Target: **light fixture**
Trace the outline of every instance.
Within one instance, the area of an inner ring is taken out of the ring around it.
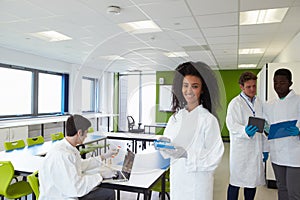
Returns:
[[[126,58],[116,55],[110,55],[106,56],[103,56],[101,57],[107,60],[123,60]]]
[[[158,25],[156,24],[151,20],[147,20],[145,21],[140,21],[124,23],[118,24],[121,28],[127,32],[129,32],[133,34],[149,33],[154,32],[158,32],[162,31]]]
[[[250,48],[248,49],[239,49],[239,54],[260,54],[264,53],[265,49],[259,48]]]
[[[256,10],[250,11],[240,12],[240,25],[249,25],[256,24],[273,23],[277,23],[282,21],[286,14],[289,8],[280,8],[276,9],[272,9],[260,10]]]
[[[107,13],[109,14],[118,15],[120,14],[121,8],[118,6],[109,6],[107,9]]]
[[[168,53],[163,53],[168,57],[188,57],[188,54],[185,52],[166,52]]]
[[[255,64],[240,64],[239,63],[238,68],[256,68],[257,65]]]
[[[67,40],[71,40],[72,38],[70,37],[55,31],[45,31],[41,32],[31,33],[29,34],[40,39],[45,40],[51,42],[62,41]]]

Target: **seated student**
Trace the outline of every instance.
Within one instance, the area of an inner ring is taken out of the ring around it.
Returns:
[[[84,200],[88,199],[111,200],[115,200],[115,194],[114,190],[102,188],[98,187],[103,179],[100,171],[102,164],[102,160],[117,154],[117,151],[112,150],[100,157],[93,157],[86,159],[82,159],[75,145],[82,144],[87,135],[88,129],[91,125],[89,120],[80,115],[72,115],[67,119],[66,128],[67,135],[64,139],[56,143],[47,154],[43,163],[43,165],[39,171],[40,193],[39,200],[68,199],[77,199]]]

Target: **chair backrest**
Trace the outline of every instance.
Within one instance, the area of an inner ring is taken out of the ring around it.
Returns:
[[[133,130],[134,124],[135,126],[135,121],[133,117],[131,116],[127,116],[128,126],[128,131],[131,132],[129,131]]]
[[[5,196],[6,196],[6,192],[11,182],[14,175],[14,168],[11,162],[9,161],[0,161],[0,175],[1,173],[0,180],[0,195]]]
[[[89,127],[88,132],[89,133],[93,133],[94,132],[94,128],[93,127]]]
[[[44,143],[44,139],[43,136],[36,136],[38,137],[27,138],[27,145],[30,146],[31,146],[39,144],[43,144]]]
[[[28,176],[27,175],[27,180],[31,187],[36,197],[37,200],[38,198],[40,193],[39,190],[39,184],[38,175],[38,171],[35,171],[35,172]]]
[[[6,151],[10,151],[16,149],[20,149],[25,147],[25,143],[24,140],[15,140],[17,141],[5,142],[4,143],[4,147]]]
[[[64,136],[62,132],[59,132],[51,134],[51,140],[53,141],[60,140],[64,138]]]

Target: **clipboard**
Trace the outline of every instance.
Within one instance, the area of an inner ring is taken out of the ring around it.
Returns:
[[[257,127],[258,129],[258,131],[256,132],[263,133],[264,130],[265,120],[266,119],[255,117],[250,116],[248,120],[248,125],[252,125]]]
[[[271,124],[268,137],[268,140],[279,138],[291,136],[290,135],[289,131],[287,131],[287,127],[288,128],[292,126],[296,126],[297,120],[292,120],[290,121],[286,121],[274,124]]]

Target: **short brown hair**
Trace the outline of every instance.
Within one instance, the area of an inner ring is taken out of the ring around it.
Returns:
[[[244,86],[244,83],[250,80],[257,80],[257,76],[251,72],[245,72],[243,73],[242,73],[239,79],[239,84],[243,86]]]
[[[76,115],[71,115],[67,120],[66,126],[66,130],[67,136],[75,136],[78,131],[79,130],[86,131],[91,126],[91,122],[87,119],[84,117],[80,115],[78,115],[74,114]]]

